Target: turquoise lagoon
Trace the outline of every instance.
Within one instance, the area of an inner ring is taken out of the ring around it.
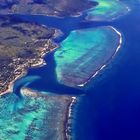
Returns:
[[[99,21],[108,21],[113,20],[123,15],[124,15],[130,10],[128,6],[127,6],[122,2],[118,0],[95,0],[99,3],[98,4],[95,8],[88,10],[86,19],[88,20]]]
[[[70,97],[66,96],[64,97],[56,95],[54,95],[54,93],[45,92],[47,93],[41,95],[36,92],[31,92],[25,89],[21,89],[22,96],[23,98],[22,100],[20,99],[14,94],[13,93],[5,95],[0,98],[0,110],[1,108],[0,115],[0,140],[56,140],[56,139],[60,140],[65,139],[65,131],[63,125],[63,121],[65,120],[67,109],[67,107],[70,101]]]
[[[116,52],[121,43],[121,35],[117,30],[110,26],[103,27],[91,28],[72,31],[68,37],[63,41],[60,44],[61,47],[54,53],[54,58],[56,62],[56,70],[57,80],[62,84],[73,87],[80,86],[84,86],[85,83],[98,73],[99,70],[103,68]]]

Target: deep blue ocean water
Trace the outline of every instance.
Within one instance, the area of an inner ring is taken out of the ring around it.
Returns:
[[[140,5],[138,6],[129,14],[112,23],[114,26],[116,28],[123,33],[124,39],[124,43],[120,51],[110,65],[100,74],[96,78],[90,86],[91,87],[86,96],[82,97],[76,109],[75,121],[76,125],[74,129],[75,135],[76,140],[140,140],[140,9]]]
[[[33,21],[42,24],[60,29],[64,32],[64,36],[57,39],[56,42],[58,43],[64,39],[68,35],[70,31],[77,29],[94,27],[99,26],[111,25],[117,29],[123,34],[123,38],[124,42],[122,48],[116,56],[104,70],[95,78],[89,83],[85,89],[76,89],[64,86],[59,84],[56,79],[55,71],[55,62],[53,57],[53,53],[51,53],[44,58],[48,65],[40,68],[33,69],[29,69],[26,79],[22,81],[23,78],[19,80],[15,83],[14,90],[15,94],[19,94],[21,87],[28,83],[28,87],[30,87],[40,91],[49,91],[54,92],[60,94],[74,94],[79,95],[78,103],[75,108],[73,119],[73,123],[72,134],[75,140],[140,140],[140,9],[140,5],[134,6],[132,11],[128,14],[112,22],[89,22],[83,21],[83,16],[76,18],[71,18],[67,17],[63,19],[53,17],[35,16],[20,16],[21,19],[25,21]],[[34,80],[30,80],[29,76],[38,76],[41,78]]]

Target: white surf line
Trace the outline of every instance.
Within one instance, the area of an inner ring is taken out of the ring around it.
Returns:
[[[71,129],[70,131],[71,127],[70,125],[69,127],[69,123],[71,126],[72,121],[71,123],[72,117],[72,115],[73,107],[76,102],[77,98],[76,97],[72,97],[72,100],[68,108],[68,116],[66,125],[66,129],[65,133],[66,131],[66,136],[67,140],[70,140],[71,139],[71,135],[68,133],[71,133]]]
[[[122,40],[122,35],[118,30],[111,26],[108,26],[111,28],[118,34],[120,38],[118,46],[116,50],[116,51],[112,57],[114,57],[121,47],[123,41]]]
[[[109,61],[111,61],[115,56],[120,49],[122,45],[123,40],[122,39],[122,34],[115,28],[111,26],[107,26],[109,27],[115,31],[118,35],[120,38],[118,46],[116,50],[112,56],[110,60],[107,61],[107,63],[100,67],[99,70],[98,70],[85,82],[76,86],[80,87],[84,87],[87,83],[91,81],[91,79],[92,79],[102,70],[108,65]]]

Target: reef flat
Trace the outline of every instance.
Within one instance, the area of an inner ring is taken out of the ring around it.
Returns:
[[[95,8],[93,8],[87,11],[87,15],[86,19],[88,20],[99,21],[108,21],[113,20],[119,17],[124,15],[130,10],[128,6],[123,3],[123,1],[115,0],[95,0],[99,3],[98,4]]]
[[[94,76],[103,68],[119,49],[122,42],[122,38],[120,33],[117,30],[110,26],[105,26],[107,27],[100,27],[88,29],[84,29],[72,31],[68,37],[63,41],[60,44],[61,47],[57,49],[54,55],[54,56],[56,63],[56,68],[57,80],[62,84],[73,87],[82,86],[83,86]]]
[[[0,109],[1,107],[0,114],[0,140],[18,140],[20,137],[20,140],[65,140],[66,138],[66,127],[68,116],[67,117],[69,107],[72,101],[72,97],[66,95],[62,96],[47,92],[44,94],[39,93],[26,88],[22,88],[21,92],[22,96],[22,100],[14,94],[9,94],[5,95],[0,98]]]
[[[4,94],[6,92],[11,89],[11,84],[13,84],[13,81],[24,74],[29,67],[43,64],[43,58],[42,60],[43,55],[57,47],[58,46],[54,44],[51,39],[54,37],[55,33],[55,29],[49,28],[39,25],[31,23],[20,22],[16,22],[17,20],[16,21],[9,17],[0,17],[0,94]]]
[[[43,15],[60,16],[75,16],[80,15],[82,11],[89,9],[97,5],[97,2],[84,0],[25,0],[12,0],[8,1],[6,0],[2,0],[0,4],[0,14],[26,14],[39,15]]]

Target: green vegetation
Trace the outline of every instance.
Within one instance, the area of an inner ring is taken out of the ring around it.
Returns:
[[[55,30],[53,29],[38,25],[34,24],[21,22],[19,23],[13,22],[13,19],[9,17],[1,17],[0,20],[0,93],[1,93],[7,89],[10,82],[14,80],[17,76],[21,75],[27,68],[35,64],[41,63],[40,62],[43,54],[47,52],[56,47],[57,46],[53,44],[50,39],[52,38],[55,32]]]
[[[0,5],[0,14],[4,14],[8,13],[15,14],[13,13],[20,14],[32,14],[36,15],[41,14],[45,15],[60,16],[65,16],[65,15],[69,16],[78,15],[83,11],[91,8],[97,5],[97,3],[95,2],[90,1],[86,0],[25,0],[16,0],[16,3],[14,0],[10,0],[11,2],[9,7],[9,2],[7,0],[3,0],[3,1]]]

